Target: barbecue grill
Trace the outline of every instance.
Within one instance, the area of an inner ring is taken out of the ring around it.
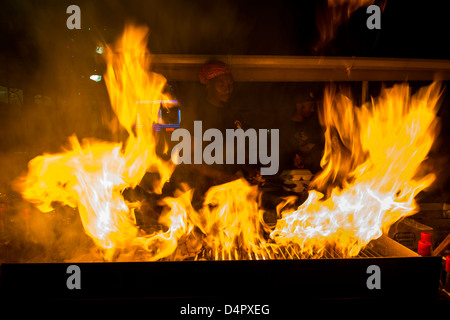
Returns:
[[[277,249],[271,247],[255,252],[240,250],[231,253],[219,248],[213,249],[206,247],[182,261],[173,261],[180,254],[176,251],[168,257],[156,262],[146,262],[145,253],[136,253],[132,262],[4,263],[0,267],[2,295],[10,297],[34,297],[63,300],[82,299],[107,299],[197,297],[223,297],[240,295],[263,296],[267,294],[288,294],[296,287],[296,296],[323,298],[387,297],[391,296],[432,297],[437,294],[441,265],[441,257],[422,257],[386,236],[371,241],[355,258],[344,257],[331,246],[320,252],[302,255],[295,245],[281,247]],[[367,97],[368,81],[377,81],[384,77],[389,80],[401,80],[399,75],[391,70],[393,65],[402,74],[416,75],[422,80],[431,80],[438,73],[444,78],[449,78],[449,63],[445,61],[416,61],[405,59],[373,59],[351,60],[353,68],[349,73],[346,67],[348,59],[287,57],[229,57],[223,57],[234,67],[236,81],[324,81],[329,78],[329,71],[333,70],[341,81],[363,81],[361,98]],[[194,72],[206,58],[170,55],[155,56],[155,69],[168,75],[169,79],[183,81],[193,80],[196,76]],[[82,290],[69,290],[66,285],[67,269],[70,264],[79,265],[82,276]],[[367,285],[368,267],[374,265],[379,266],[381,274],[381,289],[369,289]],[[418,67],[422,73],[416,73]]]
[[[139,252],[133,257],[133,262],[53,263],[5,263],[0,266],[2,295],[10,297],[35,297],[64,300],[79,299],[163,298],[184,297],[221,297],[241,295],[261,296],[273,292],[290,292],[296,287],[296,295],[319,298],[342,298],[390,296],[435,296],[438,290],[441,265],[441,257],[422,257],[386,236],[371,241],[356,257],[346,258],[331,246],[319,253],[301,254],[294,244],[276,249],[269,247],[263,251],[251,252],[240,250],[230,253],[219,248],[214,250],[207,247],[183,261],[173,261],[178,252],[157,262],[146,262],[144,253],[140,259]],[[325,80],[329,75],[323,70],[332,69],[342,74],[343,80],[366,82],[361,88],[367,91],[367,80],[379,80],[379,72],[371,66],[376,62],[381,70],[394,62],[377,59],[361,61],[360,70],[357,63],[352,63],[358,71],[358,78],[353,78],[351,73],[344,73],[345,60],[330,59],[328,67],[322,66],[317,58],[310,58],[305,62],[305,58],[255,57],[227,57],[231,65],[235,64],[236,80],[246,81],[250,80],[267,81],[262,75],[269,70],[269,77],[275,77],[276,81],[300,81]],[[186,81],[195,76],[192,72],[206,57],[157,56],[155,60],[156,69],[162,69],[173,79]],[[449,64],[445,61],[435,62],[402,60],[404,72],[411,72],[411,65],[422,66],[426,73],[421,74],[421,80],[431,80],[435,73],[444,71],[443,77],[448,77]],[[66,287],[67,269],[70,264],[79,265],[82,276],[82,290],[70,290]],[[370,265],[379,266],[381,273],[381,289],[369,289],[366,282],[370,275],[367,270]],[[308,73],[297,72],[298,77],[292,78],[292,73],[287,73],[287,78],[282,78],[285,67],[299,72],[306,67],[316,69],[314,74],[323,75],[323,79],[304,78]],[[361,97],[367,96],[367,92],[362,92]]]

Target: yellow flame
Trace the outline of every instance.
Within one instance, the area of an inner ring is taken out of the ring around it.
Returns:
[[[201,216],[205,218],[204,223],[198,225],[206,236],[204,240],[213,251],[221,251],[224,259],[231,259],[231,257],[237,249],[242,250],[248,253],[254,252],[264,241],[261,227],[262,217],[262,212],[259,210],[257,200],[257,188],[251,186],[244,180],[241,179],[218,186],[213,187],[207,192]]]
[[[437,129],[437,104],[439,97],[439,86],[435,83],[427,87],[420,89],[412,98],[407,84],[397,85],[390,89],[385,89],[379,98],[359,108],[355,107],[349,98],[342,95],[336,96],[332,89],[325,93],[324,110],[321,119],[326,128],[326,144],[322,164],[324,171],[314,180],[313,185],[322,189],[329,185],[334,185],[326,199],[319,191],[311,191],[306,202],[293,212],[285,212],[271,235],[279,244],[293,242],[300,246],[302,251],[309,253],[318,252],[327,245],[336,246],[345,255],[355,256],[369,241],[378,237],[400,218],[418,212],[414,198],[418,193],[431,185],[435,178],[433,174],[417,177],[419,167],[426,158],[435,138]]]
[[[259,210],[257,200],[257,188],[248,184],[245,180],[240,179],[221,185],[212,187],[206,194],[203,207],[197,212],[191,205],[192,189],[181,192],[174,198],[165,198],[164,202],[168,208],[161,216],[159,222],[169,229],[165,232],[161,232],[150,236],[138,238],[135,243],[141,243],[151,254],[147,259],[156,260],[173,254],[176,248],[177,253],[174,259],[188,258],[200,254],[216,260],[234,260],[248,255],[244,258],[251,258],[263,249],[262,245],[265,241],[263,236],[264,230],[263,213]]]
[[[163,184],[169,179],[174,167],[173,163],[161,160],[156,154],[156,146],[157,142],[152,131],[152,125],[158,122],[158,113],[161,105],[159,101],[169,99],[163,92],[167,80],[160,74],[149,72],[150,64],[150,55],[146,47],[149,30],[145,27],[135,27],[129,24],[125,29],[124,33],[114,48],[107,47],[107,72],[105,76],[105,82],[107,86],[112,108],[116,114],[121,125],[125,128],[129,135],[124,154],[129,168],[127,181],[131,187],[135,187],[141,180],[147,170],[158,172],[161,178],[154,186],[156,192],[160,194]],[[139,103],[144,100],[148,103]]]
[[[70,146],[66,152],[54,155],[44,155],[37,157],[30,162],[28,175],[16,181],[16,188],[22,192],[24,198],[35,204],[41,211],[51,211],[53,202],[57,201],[78,208],[84,228],[98,246],[109,250],[106,256],[110,258],[114,248],[127,248],[136,239],[137,231],[132,204],[126,204],[121,192],[128,187],[134,188],[139,184],[147,170],[158,172],[161,178],[155,185],[155,191],[160,192],[162,186],[170,177],[174,165],[157,157],[155,150],[156,142],[152,132],[152,125],[157,122],[160,104],[154,103],[142,104],[136,102],[143,100],[153,101],[166,99],[162,92],[166,82],[163,76],[149,71],[150,57],[146,47],[148,29],[142,27],[126,26],[123,36],[114,48],[107,47],[107,71],[105,78],[113,109],[120,123],[128,133],[129,137],[124,144],[98,141],[94,139],[85,140],[81,146],[75,135],[69,139]]]

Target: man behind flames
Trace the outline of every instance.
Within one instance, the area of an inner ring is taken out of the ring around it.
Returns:
[[[226,129],[232,129],[243,128],[243,121],[236,102],[233,98],[234,82],[231,71],[228,65],[220,61],[213,60],[207,62],[201,66],[199,73],[199,80],[203,87],[203,94],[196,106],[182,114],[181,127],[188,130],[191,135],[191,153],[193,153],[194,147],[194,121],[202,121],[202,133],[211,128],[219,129],[222,133],[224,138],[226,134]],[[187,182],[191,187],[195,189],[193,197],[193,204],[196,209],[200,208],[203,200],[202,197],[211,186],[217,185],[237,179],[243,175],[243,168],[235,164],[194,164],[182,164],[178,165],[171,177],[171,188],[176,188],[180,182]],[[203,150],[210,142],[203,142],[202,149]],[[225,153],[225,143],[224,145],[224,155]]]

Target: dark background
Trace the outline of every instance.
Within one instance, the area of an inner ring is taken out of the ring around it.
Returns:
[[[446,43],[449,29],[448,18],[450,6],[446,1],[376,1],[383,8],[381,30],[367,30],[366,25],[366,6],[356,10],[347,22],[342,24],[337,30],[335,39],[320,51],[313,51],[321,29],[319,24],[327,11],[326,0],[308,1],[283,0],[277,1],[200,0],[190,1],[159,0],[141,1],[135,0],[61,1],[42,0],[38,1],[2,1],[0,15],[0,54],[37,67],[50,52],[56,52],[59,45],[72,38],[73,32],[66,28],[66,8],[73,3],[81,8],[82,29],[79,33],[80,41],[94,38],[92,34],[108,41],[115,39],[121,32],[126,21],[131,20],[148,25],[151,31],[149,46],[153,53],[215,54],[266,54],[289,55],[328,55],[427,58],[450,58],[450,50]]]

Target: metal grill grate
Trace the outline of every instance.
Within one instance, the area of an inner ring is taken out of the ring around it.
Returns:
[[[312,253],[302,253],[293,245],[282,247],[277,248],[271,247],[263,249],[253,250],[252,252],[235,250],[231,251],[221,250],[203,249],[200,253],[195,256],[193,260],[197,261],[206,260],[281,260],[304,259],[339,259],[348,258],[334,248],[328,248],[320,252]],[[369,258],[384,257],[381,253],[377,252],[374,248],[367,247],[360,251],[358,255],[351,258]]]
[[[355,256],[346,255],[334,247],[328,247],[316,252],[308,253],[302,252],[298,246],[294,244],[286,246],[272,246],[268,245],[264,247],[257,246],[251,251],[234,247],[231,251],[221,247],[214,249],[210,247],[203,247],[194,252],[189,250],[187,246],[180,246],[170,255],[159,260],[164,262],[175,261],[223,261],[256,260],[260,261],[269,260],[299,260],[318,259],[322,260],[333,259],[365,259],[378,258],[401,257],[418,257],[417,253],[414,252],[388,237],[383,235],[380,238],[373,240]],[[134,253],[132,260],[119,260],[122,261],[132,261],[139,262],[152,261],[152,253],[144,250],[139,250]]]

